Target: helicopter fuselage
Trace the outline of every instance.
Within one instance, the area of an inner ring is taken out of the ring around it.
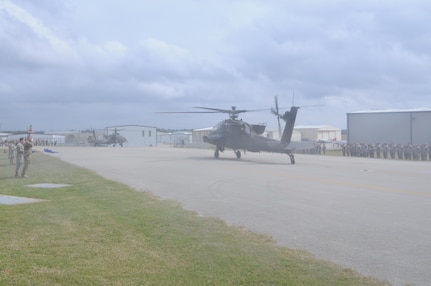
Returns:
[[[286,123],[283,133],[280,141],[260,136],[265,130],[266,124],[250,124],[242,120],[238,119],[238,114],[253,111],[260,111],[258,110],[239,110],[234,106],[230,109],[225,109],[202,107],[194,107],[196,108],[206,110],[197,112],[161,112],[164,113],[224,113],[229,114],[229,118],[217,124],[209,134],[203,137],[203,141],[216,146],[214,157],[219,158],[219,152],[223,152],[227,148],[233,149],[238,159],[242,156],[240,150],[255,152],[265,151],[288,154],[293,165],[295,162],[294,156],[291,150],[287,148],[291,140],[294,124],[299,107],[292,106],[291,109],[283,114],[278,114],[278,104],[276,99],[276,104],[277,108],[273,110],[279,119],[283,119]]]
[[[221,122],[217,125],[214,128],[207,136],[204,136],[203,141],[216,146],[219,151],[223,151],[225,147],[235,150],[246,150],[252,152],[258,152],[263,151],[289,154],[290,150],[286,149],[287,144],[283,144],[279,141],[259,135],[264,132],[265,125],[261,124],[252,125],[241,120],[236,120],[228,119]]]
[[[292,107],[290,111],[286,111],[282,118],[287,122],[280,140],[276,140],[260,136],[264,131],[264,124],[255,125],[233,118],[225,120],[216,125],[212,131],[206,136],[204,136],[203,141],[216,146],[214,157],[219,158],[219,152],[223,152],[225,148],[233,149],[238,159],[242,156],[240,150],[246,150],[252,152],[258,152],[263,151],[287,154],[290,158],[292,164],[296,163],[294,157],[292,150],[288,148],[289,143],[290,143],[296,116],[299,107]]]
[[[123,147],[124,143],[128,140],[124,137],[120,135],[115,131],[115,132],[109,135],[106,135],[104,134],[102,139],[97,139],[97,137],[95,132],[93,129],[94,141],[91,142],[95,145],[93,146],[100,146],[109,145],[116,146],[117,144]]]

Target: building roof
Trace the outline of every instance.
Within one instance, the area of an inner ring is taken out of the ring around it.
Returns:
[[[341,130],[341,128],[336,127],[328,125],[308,125],[306,126],[295,126],[294,129],[310,129],[327,130]]]
[[[155,126],[141,125],[133,124],[129,124],[131,125],[124,125],[110,126],[106,126],[105,129],[116,128],[135,127],[141,127],[152,128],[156,128]]]
[[[431,107],[425,107],[421,108],[415,108],[391,109],[393,108],[387,109],[380,109],[368,110],[358,111],[347,113],[348,114],[357,114],[376,113],[400,113],[409,112],[407,113],[416,112],[431,112]]]

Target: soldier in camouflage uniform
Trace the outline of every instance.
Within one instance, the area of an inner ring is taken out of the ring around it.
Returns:
[[[383,158],[386,159],[388,158],[388,153],[389,149],[387,144],[385,144],[387,143],[383,144],[382,151],[383,149]]]
[[[421,160],[423,161],[427,160],[427,158],[428,152],[426,144],[422,144],[421,147]]]
[[[8,155],[10,162],[11,166],[12,165],[16,164],[14,163],[15,155],[15,146],[14,142],[9,142],[8,145],[9,152]]]
[[[21,175],[22,178],[28,177],[26,174],[26,172],[29,166],[30,162],[30,158],[32,153],[33,143],[33,138],[29,136],[24,144],[24,166]]]
[[[373,144],[369,144],[368,146],[368,150],[369,156],[370,158],[374,158],[375,148]]]
[[[417,161],[418,160],[419,160],[420,153],[420,149],[418,145],[416,143],[413,147],[413,159]]]
[[[395,150],[396,152],[395,146],[394,144],[390,144],[389,151],[391,159],[395,159]]]
[[[412,160],[413,152],[413,146],[410,144],[408,144],[405,149],[406,151],[405,156],[407,160]]]
[[[16,162],[15,177],[19,177],[18,176],[19,171],[24,159],[24,148],[23,141],[24,143],[24,138],[20,138],[19,141],[16,146]]]
[[[397,154],[399,160],[403,160],[403,146],[400,144],[398,144],[396,148]]]
[[[377,143],[376,146],[376,152],[377,158],[381,158],[381,147],[380,143]]]

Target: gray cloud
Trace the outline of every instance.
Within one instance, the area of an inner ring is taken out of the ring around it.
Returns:
[[[198,128],[212,125],[224,117],[219,115],[201,116],[155,116],[154,111],[189,110],[194,106],[208,106],[228,109],[232,104],[244,109],[269,108],[273,105],[273,96],[278,95],[282,105],[289,105],[294,92],[296,104],[303,105],[324,104],[321,108],[302,109],[298,118],[298,124],[329,124],[345,127],[345,114],[356,110],[375,108],[430,106],[429,95],[431,36],[426,24],[431,8],[427,1],[303,1],[299,3],[282,1],[211,1],[207,2],[185,1],[179,6],[176,2],[160,1],[156,3],[104,1],[42,1],[35,5],[30,1],[1,0],[0,5],[0,119],[3,129],[23,129],[30,124],[41,130],[97,128],[119,124],[146,124],[169,128]],[[243,115],[246,120],[268,123],[275,128],[276,120],[268,113]]]

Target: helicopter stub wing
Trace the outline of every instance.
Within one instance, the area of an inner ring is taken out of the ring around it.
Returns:
[[[221,134],[210,134],[203,137],[203,141],[210,144],[218,146],[223,145],[223,143],[225,140],[226,136]]]

